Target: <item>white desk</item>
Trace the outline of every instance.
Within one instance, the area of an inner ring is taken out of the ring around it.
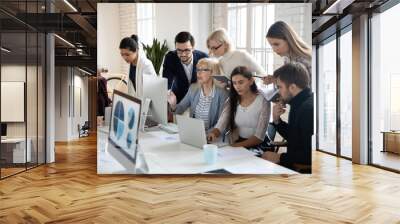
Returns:
[[[97,174],[136,174],[135,164],[130,160],[116,148],[108,141],[108,133],[109,127],[98,127],[97,130]]]
[[[217,163],[212,165],[208,165],[204,162],[202,150],[179,142],[179,138],[178,134],[169,134],[163,131],[156,131],[141,133],[139,135],[139,150],[137,163],[137,167],[121,153],[109,144],[106,136],[108,128],[99,128],[98,135],[98,145],[98,173],[106,174],[111,173],[134,173],[157,174],[197,174],[218,169],[224,169],[234,174],[296,174],[296,172],[276,164],[270,162],[255,156],[249,151],[244,148],[235,148],[228,146],[219,149]]]
[[[26,141],[25,140],[25,138],[8,138],[4,139],[1,139],[1,144],[7,147],[9,146],[9,145],[13,147],[12,149],[13,153],[13,163],[25,163],[25,159],[27,158],[27,162],[31,162],[31,146],[32,142],[30,138],[27,138]],[[25,155],[25,143],[26,142],[27,142],[26,153]]]

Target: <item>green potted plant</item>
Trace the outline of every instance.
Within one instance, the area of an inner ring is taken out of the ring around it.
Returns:
[[[147,57],[153,64],[155,71],[158,73],[160,70],[161,64],[162,66],[163,59],[165,55],[169,50],[165,39],[164,42],[161,46],[161,42],[154,38],[151,47],[150,45],[146,45],[142,43],[143,49],[145,52]]]

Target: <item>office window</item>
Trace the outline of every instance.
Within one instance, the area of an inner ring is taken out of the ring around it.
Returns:
[[[273,52],[271,47],[267,42],[265,36],[266,36],[267,28],[275,22],[275,6],[271,4],[262,4],[232,3],[228,3],[228,26],[227,30],[235,48],[247,51],[254,56],[258,63],[264,68],[265,68],[268,74],[272,74],[273,70]]]
[[[319,129],[318,138],[318,149],[328,152],[336,154],[336,117],[336,78],[336,37],[334,36],[325,43],[321,44],[318,49],[318,88],[318,131]]]
[[[350,158],[352,157],[352,39],[351,26],[350,29],[340,37],[340,136],[341,134],[340,143],[341,143],[340,148],[341,156],[344,156]]]
[[[155,26],[154,28],[155,12],[154,14],[155,7],[153,3],[138,3],[137,6],[137,27],[139,39],[139,42],[151,45],[152,42],[154,37]]]
[[[0,45],[1,49],[0,66],[0,82],[1,102],[0,109],[1,113],[2,139],[0,146],[0,179],[4,178],[37,166],[45,162],[45,73],[44,69],[46,54],[45,49],[46,39],[44,33],[16,22],[14,18],[3,12],[0,12],[1,21],[9,21],[9,23],[3,23],[0,32]],[[26,13],[42,13],[40,6],[43,2],[36,1],[34,2],[20,2],[19,4],[21,17]]]
[[[372,123],[371,127],[372,141],[372,163],[378,165],[398,170],[400,170],[400,155],[391,152],[400,149],[400,143],[393,138],[388,144],[395,146],[391,149],[384,146],[384,136],[383,132],[400,131],[400,70],[398,57],[400,50],[400,45],[398,44],[400,37],[400,33],[393,27],[398,27],[398,21],[400,21],[400,4],[399,4],[382,13],[374,15],[371,19],[372,39],[371,60],[372,60],[371,87],[371,112],[370,110]],[[388,152],[381,152],[385,150]]]

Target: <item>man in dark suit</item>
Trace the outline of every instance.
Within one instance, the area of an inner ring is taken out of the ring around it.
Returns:
[[[313,94],[309,87],[309,76],[305,67],[299,63],[290,63],[284,65],[276,70],[274,73],[282,102],[274,105],[272,115],[273,113],[273,124],[280,135],[288,141],[287,152],[280,154],[272,152],[268,152],[264,153],[263,158],[279,164],[288,168],[293,169],[302,173],[311,173],[311,161],[313,126],[313,113],[314,109]],[[285,104],[290,104],[289,118],[287,123],[281,120],[280,116],[285,112]]]
[[[195,42],[193,36],[188,32],[181,32],[176,35],[175,40],[175,46],[176,50],[168,52],[164,58],[163,69],[162,73],[164,77],[168,79],[168,87],[175,94],[178,104],[186,94],[191,83],[197,82],[196,69],[197,62],[202,58],[209,56],[205,53],[194,49]]]

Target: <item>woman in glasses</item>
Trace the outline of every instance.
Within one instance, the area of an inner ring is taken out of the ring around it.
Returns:
[[[235,49],[233,47],[227,33],[225,29],[221,28],[216,30],[210,34],[207,40],[207,48],[208,46],[210,56],[218,57],[221,68],[221,75],[225,75],[229,79],[230,75],[234,69],[239,66],[244,66],[248,68],[250,72],[252,72],[262,76],[266,75],[264,70],[248,52]]]
[[[128,94],[137,97],[142,97],[143,91],[143,75],[156,75],[156,73],[152,63],[145,55],[143,51],[140,51],[137,41],[137,35],[133,35],[130,37],[126,37],[122,39],[119,46],[121,55],[126,62],[130,65],[129,73],[128,86]]]
[[[206,131],[207,131],[213,128],[217,122],[222,111],[224,103],[228,97],[228,93],[225,89],[214,82],[212,75],[219,74],[219,66],[217,60],[210,58],[204,58],[199,60],[196,66],[197,72],[197,83],[192,84],[184,98],[180,102],[179,104],[176,104],[177,99],[172,91],[169,92],[168,101],[172,110],[177,114],[183,114],[190,107],[190,117],[198,118],[204,121]]]
[[[269,43],[275,53],[284,58],[284,64],[294,62],[303,64],[306,68],[311,78],[311,49],[298,35],[291,26],[286,23],[282,21],[277,21],[268,29],[266,37],[267,42]],[[269,84],[274,82],[274,77],[271,75],[264,77],[264,83]]]

